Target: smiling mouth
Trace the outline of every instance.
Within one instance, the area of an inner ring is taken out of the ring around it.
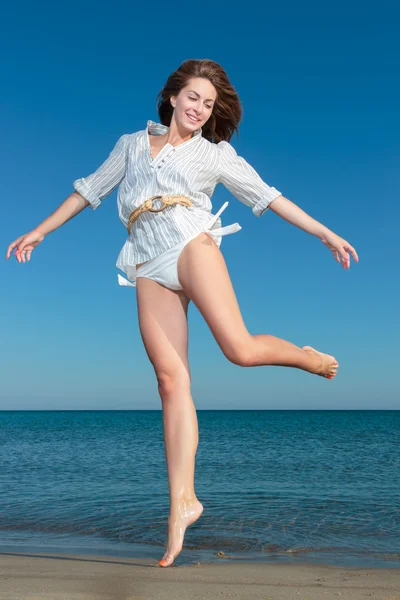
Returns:
[[[187,114],[188,118],[193,122],[197,122],[200,120],[198,119],[197,119]]]

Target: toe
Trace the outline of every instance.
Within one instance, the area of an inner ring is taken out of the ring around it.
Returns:
[[[173,562],[172,560],[162,559],[163,560],[159,561],[159,565],[162,567],[166,567],[171,566],[169,565]]]
[[[170,566],[173,562],[174,561],[174,557],[172,554],[166,553],[165,553],[163,557],[159,563],[160,566],[165,567]]]

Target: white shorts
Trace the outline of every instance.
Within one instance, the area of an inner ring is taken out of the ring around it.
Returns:
[[[142,265],[136,268],[136,279],[143,277],[153,280],[172,290],[183,290],[178,277],[178,268],[177,270],[178,259],[184,247],[192,240],[201,233],[196,233],[195,235],[177,244],[164,252],[160,255],[148,261]]]

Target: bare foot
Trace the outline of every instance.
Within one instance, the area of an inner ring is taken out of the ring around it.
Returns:
[[[167,567],[171,565],[176,557],[182,550],[184,535],[187,527],[195,522],[201,515],[204,509],[202,504],[195,498],[189,501],[182,501],[174,513],[169,516],[168,523],[168,536],[167,549],[162,559],[159,563],[160,566]]]
[[[337,361],[333,356],[322,353],[309,346],[305,346],[301,348],[315,359],[315,366],[311,372],[327,378],[332,379],[337,373],[337,369],[339,365]]]

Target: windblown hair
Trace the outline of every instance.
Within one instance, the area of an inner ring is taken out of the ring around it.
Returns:
[[[236,130],[237,134],[242,114],[242,109],[238,94],[230,82],[224,69],[216,62],[205,59],[191,59],[183,62],[180,67],[169,76],[166,83],[157,96],[157,108],[161,123],[166,126],[170,126],[172,115],[174,110],[170,102],[170,97],[178,95],[182,88],[186,86],[192,78],[199,77],[208,79],[217,90],[217,97],[211,114],[207,122],[202,128],[202,136],[211,142],[217,143],[224,140],[229,142]]]

